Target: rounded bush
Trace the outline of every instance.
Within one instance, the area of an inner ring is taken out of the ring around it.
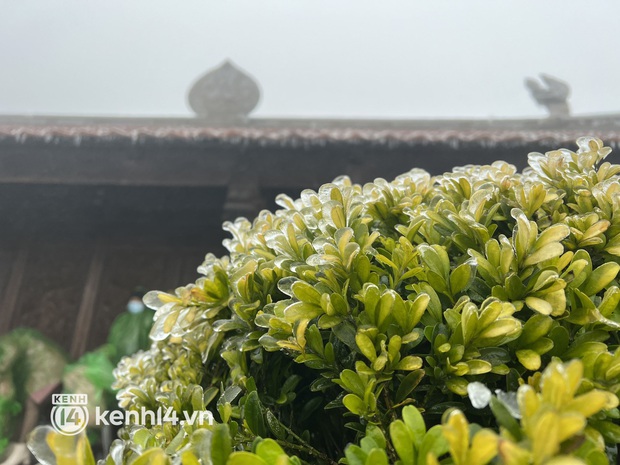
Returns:
[[[116,371],[119,405],[129,411],[170,407],[180,418],[208,408],[216,417],[213,425],[137,424],[125,427],[105,463],[254,464],[335,464],[342,460],[352,465],[399,464],[600,464],[615,460],[616,445],[620,440],[618,396],[620,388],[620,353],[617,349],[620,323],[620,166],[602,161],[611,151],[597,139],[581,138],[576,153],[565,149],[529,156],[529,168],[519,174],[513,165],[500,161],[488,166],[466,166],[436,177],[416,168],[390,182],[380,179],[362,186],[342,177],[316,191],[304,190],[296,201],[282,194],[276,199],[282,210],[261,212],[253,222],[241,218],[223,226],[233,237],[224,242],[231,255],[219,259],[209,254],[198,270],[203,277],[171,294],[154,290],[145,296],[145,304],[156,310],[151,349],[122,360]]]

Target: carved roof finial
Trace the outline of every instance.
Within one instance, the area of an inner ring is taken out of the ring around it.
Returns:
[[[567,99],[570,93],[570,86],[566,82],[546,74],[541,73],[540,78],[545,85],[543,86],[538,80],[526,77],[525,84],[529,90],[531,95],[538,104],[546,107],[550,118],[566,118],[570,116],[570,110]]]
[[[237,67],[227,59],[221,66],[206,73],[195,82],[189,91],[188,98],[189,105],[199,117],[218,122],[243,122],[258,103],[260,99],[260,88],[253,78]]]

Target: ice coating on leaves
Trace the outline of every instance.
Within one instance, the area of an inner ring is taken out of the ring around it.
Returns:
[[[293,295],[293,292],[291,288],[294,283],[298,281],[298,278],[294,277],[287,277],[280,279],[277,284],[279,290],[283,293],[290,297],[294,296]]]
[[[486,407],[489,403],[492,397],[492,393],[490,389],[482,383],[478,382],[472,382],[467,385],[467,393],[471,403],[474,408],[478,409],[482,409]]]
[[[147,292],[144,296],[143,299],[144,304],[150,309],[157,310],[165,304],[159,299],[159,295],[164,293],[161,291],[157,291],[155,290]]]
[[[118,400],[123,408],[133,410],[160,404],[176,409],[216,409],[217,429],[179,430],[153,425],[125,432],[113,450],[114,465],[157,456],[177,465],[248,463],[338,463],[345,455],[351,465],[443,463],[457,465],[551,463],[569,456],[585,463],[606,463],[605,446],[620,441],[615,408],[620,390],[620,351],[612,347],[620,324],[620,291],[618,285],[620,246],[620,166],[600,162],[609,151],[597,139],[582,139],[578,151],[560,150],[530,156],[531,167],[522,173],[503,161],[483,166],[467,165],[437,177],[416,169],[391,181],[379,178],[361,187],[342,177],[314,191],[305,189],[299,199],[279,196],[280,211],[263,211],[252,222],[241,218],[225,224],[232,237],[225,242],[231,257],[206,256],[197,281],[170,294],[153,293],[150,303],[157,308],[152,349],[123,360],[117,369]],[[488,405],[493,416],[483,419],[489,430],[468,423]]]
[[[516,392],[505,392],[499,389],[498,388],[495,392],[497,397],[503,404],[514,418],[519,419],[521,418],[521,413],[519,409]]]

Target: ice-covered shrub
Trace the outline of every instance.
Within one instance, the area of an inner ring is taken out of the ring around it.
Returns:
[[[620,355],[617,330],[620,326],[620,291],[617,278],[620,267],[620,167],[603,161],[610,151],[598,139],[580,138],[577,152],[562,150],[529,155],[529,168],[522,173],[503,161],[487,166],[466,166],[435,178],[416,168],[390,182],[382,179],[360,186],[343,177],[314,191],[303,191],[299,200],[280,195],[276,213],[264,211],[252,222],[242,219],[224,225],[233,237],[224,243],[231,254],[221,259],[209,254],[199,270],[203,277],[171,294],[153,290],[144,299],[156,311],[152,349],[122,360],[116,371],[119,404],[127,411],[171,406],[178,415],[208,409],[215,413],[215,425],[133,425],[124,429],[105,462],[109,464],[175,463],[213,465],[310,463],[333,464],[344,458],[349,465],[452,463],[458,465],[508,464],[601,464],[613,459],[620,436],[618,396],[620,389]]]

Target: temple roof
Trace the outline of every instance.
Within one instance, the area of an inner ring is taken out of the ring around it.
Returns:
[[[208,143],[237,146],[320,146],[329,144],[401,146],[423,146],[441,143],[457,147],[461,144],[486,146],[520,147],[533,144],[557,146],[573,142],[581,136],[595,136],[615,147],[620,140],[620,114],[577,116],[570,114],[567,98],[570,90],[568,83],[542,73],[541,79],[545,85],[529,77],[525,82],[538,103],[548,106],[549,117],[538,119],[408,119],[261,118],[250,115],[261,98],[260,84],[251,75],[227,59],[219,66],[209,70],[192,84],[187,95],[189,104],[196,114],[194,118],[155,118],[0,115],[0,142],[9,143],[42,142],[46,144],[72,143],[79,146],[83,141],[134,145],[160,143]]]
[[[598,137],[615,147],[620,141],[620,114],[592,116],[572,117],[564,120],[538,119],[506,120],[369,120],[305,119],[264,119],[254,118],[232,124],[204,121],[192,118],[108,118],[52,116],[0,116],[0,141],[11,142],[37,141],[49,144],[66,143],[80,144],[84,140],[107,142],[128,142],[133,144],[182,141],[189,142],[211,142],[229,145],[316,145],[338,143],[353,144],[424,145],[436,143],[478,143],[485,146],[504,145],[518,145],[540,142],[559,145],[574,142],[577,138],[585,135]]]

